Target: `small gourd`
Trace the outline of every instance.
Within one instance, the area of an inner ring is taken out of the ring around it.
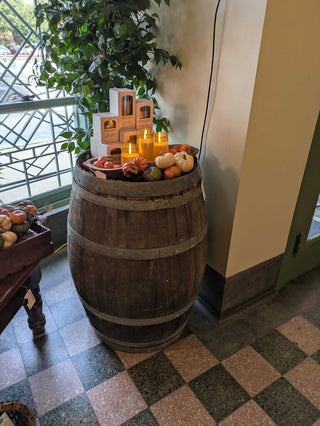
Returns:
[[[34,203],[30,200],[22,200],[24,201],[20,201],[18,204],[19,208],[20,206],[23,207],[29,205],[34,205]]]
[[[183,173],[187,173],[193,169],[194,165],[194,160],[193,156],[184,151],[180,152],[179,152],[174,155],[175,161],[175,165],[179,167]]]
[[[148,167],[148,161],[143,157],[137,157],[132,160],[132,161],[135,166],[138,167],[139,171],[141,172],[145,171]]]
[[[13,245],[14,245],[17,240],[17,234],[11,231],[7,231],[2,233],[2,237],[4,240],[3,247],[4,249],[9,247]]]
[[[20,224],[27,220],[27,215],[25,211],[18,209],[16,210],[12,210],[14,211],[10,212],[9,217],[12,223],[15,224]]]
[[[27,204],[25,207],[25,209],[32,213],[35,217],[36,216],[38,215],[38,211],[36,207],[32,204]]]
[[[9,216],[10,211],[6,208],[2,207],[0,207],[0,215],[4,215]]]
[[[166,153],[156,157],[155,160],[155,164],[158,168],[163,169],[165,169],[173,165],[174,165],[175,161],[174,155],[170,152],[169,152],[167,153]]]
[[[13,224],[11,230],[17,234],[24,234],[28,231],[30,226],[28,221],[26,221],[21,224]]]
[[[139,173],[139,168],[132,162],[127,162],[122,165],[122,172],[124,176],[129,178],[137,176]]]
[[[5,232],[10,230],[12,226],[12,223],[9,217],[3,214],[1,214],[0,217],[0,232]]]
[[[167,179],[171,179],[177,177],[179,177],[181,174],[181,169],[177,166],[173,165],[168,168],[164,170],[164,178]]]

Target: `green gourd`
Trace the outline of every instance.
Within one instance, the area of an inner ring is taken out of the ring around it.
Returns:
[[[29,229],[30,226],[28,221],[26,221],[21,224],[13,224],[11,230],[17,234],[22,234],[26,233]]]

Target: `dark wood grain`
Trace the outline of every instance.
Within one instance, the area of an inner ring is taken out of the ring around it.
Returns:
[[[188,314],[200,289],[200,285],[206,262],[207,247],[206,234],[207,227],[205,205],[201,191],[201,175],[198,166],[190,173],[170,181],[148,182],[127,182],[96,179],[80,168],[79,159],[75,168],[68,220],[68,249],[70,268],[77,290],[91,322],[102,339],[111,346],[126,351],[146,351],[164,347],[179,337],[188,318]]]
[[[37,263],[42,259],[50,255],[53,251],[53,245],[51,239],[51,233],[49,229],[42,225],[33,222],[29,231],[23,237],[19,239],[17,243],[10,247],[0,250],[0,280],[4,278],[8,275],[19,271],[24,267]]]

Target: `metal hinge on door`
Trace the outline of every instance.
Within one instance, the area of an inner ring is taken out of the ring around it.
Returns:
[[[300,249],[301,244],[303,235],[303,233],[299,233],[296,237],[295,244],[294,243],[293,253],[294,257],[296,257]]]

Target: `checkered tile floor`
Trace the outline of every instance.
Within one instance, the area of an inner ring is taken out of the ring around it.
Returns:
[[[278,425],[295,426],[320,425],[320,312],[319,293],[320,269],[304,277],[303,281],[291,284],[278,296],[229,324],[221,325],[198,302],[193,309],[187,329],[179,341],[162,351],[146,354],[128,354],[110,349],[100,342],[91,327],[76,294],[70,275],[65,252],[61,251],[44,262],[42,269],[43,278],[40,285],[47,322],[46,335],[34,341],[23,309],[19,312],[0,336],[0,400],[20,401],[31,407],[40,425],[164,425],[168,426],[189,425]]]

